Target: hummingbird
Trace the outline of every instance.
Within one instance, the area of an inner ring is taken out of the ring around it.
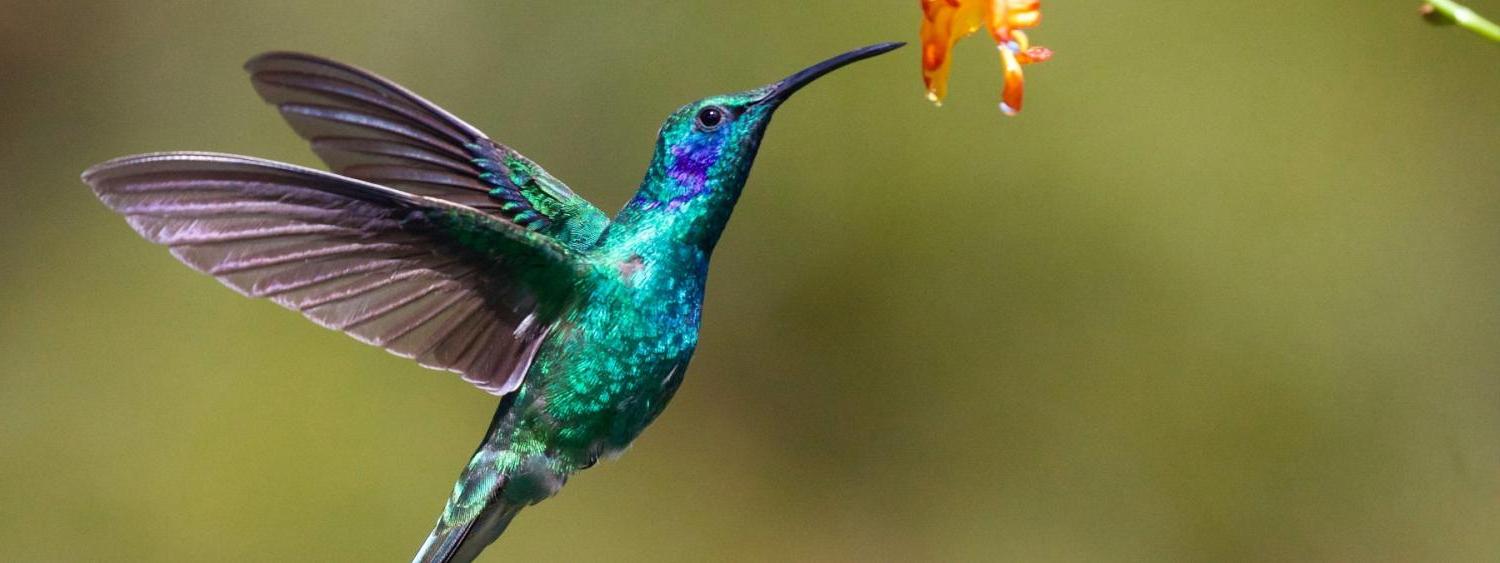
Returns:
[[[660,413],[680,386],[697,343],[709,260],[746,182],[763,136],[775,111],[795,92],[834,69],[899,48],[903,43],[883,43],[845,52],[764,87],[698,100],[671,112],[660,129],[652,158],[635,196],[611,219],[528,158],[396,83],[353,66],[302,53],[274,52],[254,57],[245,67],[257,92],[305,139],[333,173],[251,157],[201,152],[166,152],[123,157],[94,166],[81,175],[99,198],[147,240],[169,247],[174,257],[247,296],[269,299],[329,328],[432,368],[451,372],[501,399],[489,425],[414,562],[470,561],[497,538],[521,509],[555,495],[570,475],[623,451]]]

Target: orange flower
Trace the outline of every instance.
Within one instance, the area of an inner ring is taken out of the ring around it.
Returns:
[[[986,27],[999,47],[1005,79],[1000,108],[1007,115],[1015,115],[1021,108],[1024,80],[1021,66],[1047,60],[1053,53],[1044,47],[1031,47],[1023,29],[1034,27],[1041,21],[1040,0],[921,0],[924,18],[921,30],[923,73],[929,99],[939,104],[946,95],[952,45],[960,39],[975,32],[982,26]]]

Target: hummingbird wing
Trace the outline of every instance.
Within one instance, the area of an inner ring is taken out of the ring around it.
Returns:
[[[168,246],[179,260],[248,296],[267,298],[314,321],[432,368],[453,371],[484,391],[501,396],[517,388],[541,340],[568,300],[581,266],[578,254],[546,236],[449,200],[411,193],[311,169],[242,156],[182,152],[129,156],[97,165],[82,175],[101,200],[148,240]]]
[[[251,59],[245,66],[258,93],[277,108],[298,134],[311,142],[313,150],[339,174],[465,205],[553,237],[566,246],[580,251],[593,245],[610,221],[606,215],[519,152],[496,142],[476,128],[408,90],[373,73],[306,53],[270,52]]]

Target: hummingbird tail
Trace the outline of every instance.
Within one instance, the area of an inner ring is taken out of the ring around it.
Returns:
[[[500,536],[521,509],[553,496],[566,480],[568,471],[545,453],[521,453],[517,451],[538,452],[534,444],[514,444],[516,429],[512,424],[511,398],[506,398],[498,409],[484,440],[477,449],[455,485],[452,494],[434,528],[414,558],[412,563],[455,563],[471,561]]]
[[[447,510],[414,558],[412,563],[462,563],[472,561],[503,532],[523,505],[507,501],[502,498],[490,504],[475,519],[447,524]]]

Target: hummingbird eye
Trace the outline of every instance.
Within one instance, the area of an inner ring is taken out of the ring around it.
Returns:
[[[696,117],[696,124],[699,130],[706,132],[714,131],[726,121],[727,111],[719,106],[710,106],[704,108],[699,111]]]

